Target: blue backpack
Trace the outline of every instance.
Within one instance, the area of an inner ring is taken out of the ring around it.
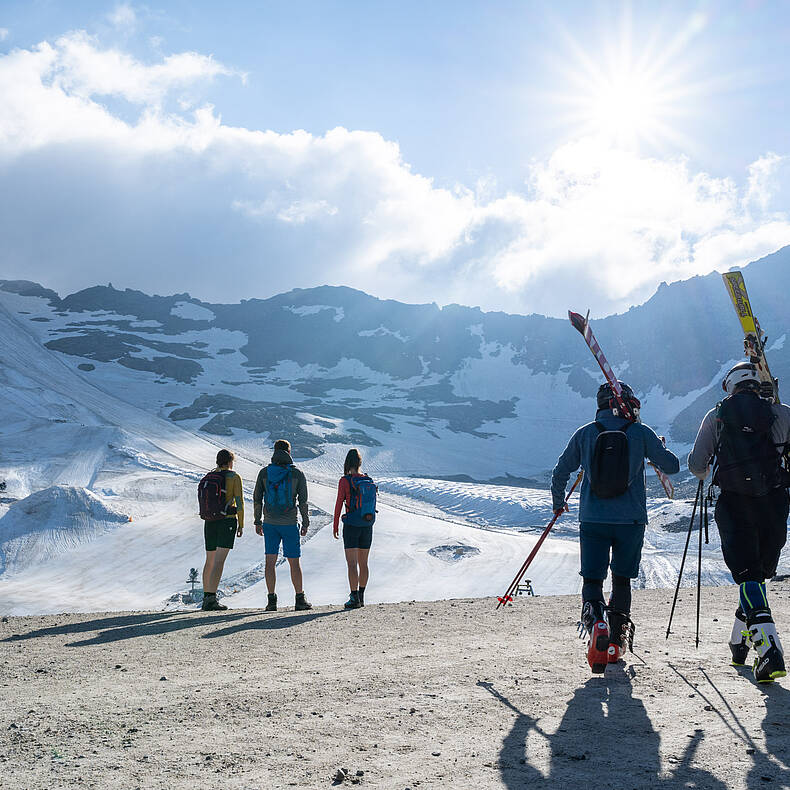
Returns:
[[[349,510],[342,518],[344,524],[351,526],[372,526],[376,519],[377,487],[372,479],[366,475],[356,476],[346,475],[350,488],[350,503]]]
[[[271,514],[281,516],[294,507],[294,499],[292,485],[292,475],[293,465],[283,466],[276,464],[270,464],[267,468],[266,484],[264,490],[264,503]]]

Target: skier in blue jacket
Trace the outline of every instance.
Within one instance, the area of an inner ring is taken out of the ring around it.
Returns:
[[[574,433],[553,470],[551,487],[554,513],[564,510],[565,489],[569,478],[580,466],[585,473],[581,488],[579,517],[582,588],[582,622],[590,635],[588,661],[595,671],[603,671],[605,664],[617,662],[623,650],[630,627],[631,579],[638,577],[647,516],[644,459],[648,459],[666,474],[679,472],[679,461],[652,429],[638,421],[632,422],[619,415],[618,403],[608,382],[599,388],[597,395],[597,412],[595,421],[581,427]],[[614,436],[614,446],[622,446],[623,438],[607,432],[624,432],[627,449],[619,457],[621,486],[613,491],[611,481],[599,479],[618,471],[596,449],[596,443],[608,449],[604,440]],[[621,382],[623,399],[638,420],[641,404],[629,386]],[[612,574],[612,593],[607,608],[602,586],[610,567]]]

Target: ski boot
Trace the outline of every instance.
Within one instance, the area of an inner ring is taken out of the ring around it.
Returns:
[[[607,659],[610,664],[615,663],[624,656],[628,649],[633,649],[633,639],[635,628],[628,613],[615,610],[609,607],[607,611],[610,630],[609,639],[609,643],[607,651]]]
[[[736,610],[735,615],[735,619],[729,642],[729,646],[732,656],[731,666],[745,666],[747,660],[750,647],[747,639],[748,635],[747,626],[742,608],[739,606]]]
[[[609,628],[606,618],[606,610],[603,601],[588,602],[583,603],[581,622],[589,637],[587,655],[587,660],[594,674],[604,673],[608,661],[609,635]]]
[[[787,675],[782,646],[769,610],[759,610],[750,617],[751,622],[748,627],[748,638],[757,655],[753,665],[753,672],[756,681],[761,683],[770,682]]]

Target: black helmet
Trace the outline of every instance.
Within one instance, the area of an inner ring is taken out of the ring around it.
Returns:
[[[601,385],[597,393],[597,405],[598,409],[611,409],[616,412],[619,410],[619,405],[615,396],[609,383],[608,382]],[[634,393],[630,386],[619,380],[623,400],[631,411],[634,418],[638,417],[641,407],[641,403]]]

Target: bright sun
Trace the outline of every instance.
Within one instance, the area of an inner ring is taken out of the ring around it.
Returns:
[[[602,137],[615,144],[623,146],[636,145],[642,139],[654,143],[662,131],[664,112],[667,99],[656,84],[647,75],[636,73],[632,70],[613,75],[593,86],[587,101],[583,103],[586,131]]]
[[[694,14],[670,40],[662,42],[657,34],[638,48],[632,40],[630,18],[621,20],[616,39],[596,48],[594,57],[566,33],[565,37],[571,52],[561,67],[565,75],[567,88],[555,97],[567,108],[563,122],[570,127],[575,135],[593,136],[606,144],[621,147],[638,147],[642,144],[658,147],[688,143],[678,129],[677,120],[693,108],[693,98],[701,93],[701,86],[690,79],[691,61],[686,44],[705,24],[704,18]]]

